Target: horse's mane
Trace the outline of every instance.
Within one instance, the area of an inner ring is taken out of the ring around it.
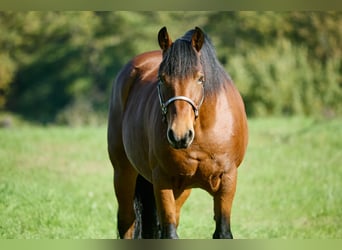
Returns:
[[[191,44],[192,35],[195,30],[190,30],[182,37],[176,40],[169,49],[168,49],[160,66],[159,72],[164,72],[172,78],[179,78],[183,79],[188,76],[194,74],[196,71],[196,66],[198,65],[196,53]],[[204,85],[206,94],[216,93],[227,80],[230,79],[228,75],[218,60],[216,54],[216,52],[208,36],[204,34],[205,39],[202,47],[200,51],[200,56],[201,64],[203,68],[205,77],[205,83]]]

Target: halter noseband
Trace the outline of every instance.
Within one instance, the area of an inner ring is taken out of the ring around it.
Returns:
[[[204,100],[204,88],[202,85],[202,97],[200,102],[197,106],[194,102],[194,101],[189,98],[185,96],[178,96],[172,97],[166,101],[164,102],[161,92],[160,87],[161,81],[159,81],[157,85],[158,95],[162,113],[163,117],[163,120],[165,120],[167,112],[168,112],[168,106],[173,102],[177,100],[181,100],[186,102],[190,104],[192,106],[196,119],[199,115],[199,109],[202,104]]]

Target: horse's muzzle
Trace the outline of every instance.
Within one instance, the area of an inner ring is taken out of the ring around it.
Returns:
[[[175,134],[175,132],[171,129],[169,129],[167,133],[167,138],[171,146],[176,149],[181,149],[188,148],[192,142],[194,138],[194,131],[190,129],[184,135],[180,136]]]

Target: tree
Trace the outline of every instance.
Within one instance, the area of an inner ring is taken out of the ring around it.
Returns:
[[[80,12],[54,12],[0,12],[0,108],[21,114],[28,119],[44,123],[58,121],[64,123],[86,123],[106,116],[109,95],[112,83],[120,68],[134,56],[145,51],[159,49],[157,41],[157,33],[161,27],[167,26],[173,40],[181,36],[188,30],[198,25],[211,37],[220,60],[234,79],[246,102],[249,115],[274,114],[315,114],[319,110],[329,109],[333,114],[341,114],[340,104],[342,84],[341,74],[342,68],[342,12],[256,12],[252,11],[234,12]],[[299,93],[295,99],[290,92],[282,94],[283,99],[276,96],[278,89],[287,90],[294,89]],[[258,92],[263,89],[270,92],[262,98]],[[302,82],[296,85],[283,79],[289,79]],[[316,104],[310,106],[311,101]]]

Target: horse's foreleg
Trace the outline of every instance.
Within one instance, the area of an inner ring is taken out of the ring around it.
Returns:
[[[170,238],[168,239],[178,238],[177,231],[176,232],[177,224],[177,217],[176,206],[174,197],[172,189],[161,189],[155,188],[155,194],[158,212],[161,228],[161,238]]]
[[[189,196],[191,192],[191,189],[187,189],[183,191],[180,192],[182,193],[175,195],[176,197],[176,227],[178,227],[180,218],[180,211],[184,203]]]
[[[158,169],[154,169],[152,176],[155,196],[158,213],[161,229],[161,238],[179,238],[176,231],[177,225],[177,218],[176,203],[171,183],[169,182],[168,178],[165,178]]]
[[[232,166],[228,172],[223,174],[221,178],[221,184],[220,188],[214,195],[214,211],[215,215],[216,227],[213,237],[214,239],[227,238],[233,239],[233,237],[230,226],[230,221],[231,209],[233,201],[236,188],[237,171],[236,167]]]

